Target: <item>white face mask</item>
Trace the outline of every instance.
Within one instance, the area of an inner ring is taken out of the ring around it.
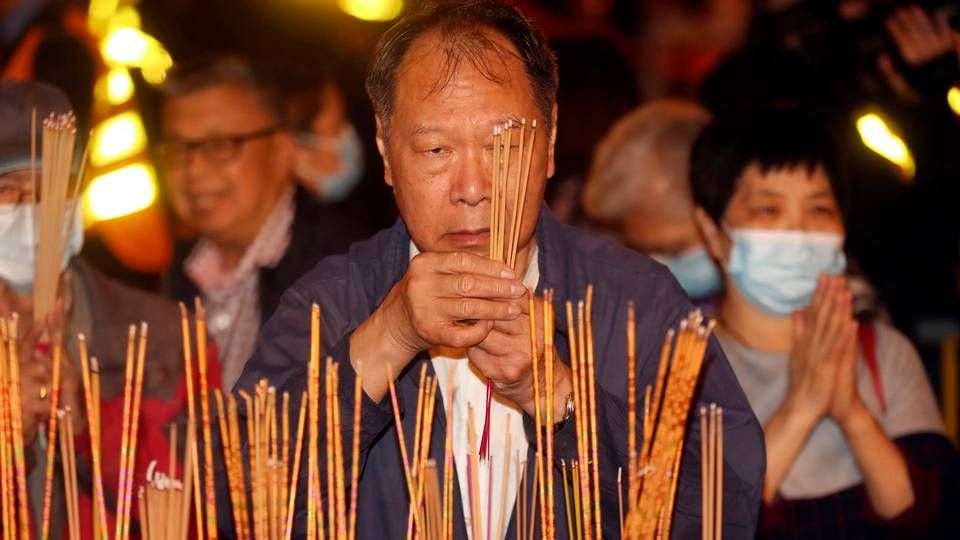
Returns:
[[[39,204],[0,205],[0,278],[9,284],[21,294],[28,294],[32,289],[34,274],[34,263],[36,247],[39,241],[39,234],[35,216],[39,216]],[[70,236],[67,240],[61,265],[61,271],[65,270],[71,258],[79,252],[83,244],[83,232],[82,215],[78,204],[71,227],[70,219],[65,220],[64,227],[70,227]]]
[[[845,272],[846,260],[842,248],[845,239],[842,234],[783,230],[734,229],[730,232],[733,243],[727,268],[728,274],[736,287],[750,303],[769,314],[785,318],[793,312],[809,305],[821,273],[835,275]]]

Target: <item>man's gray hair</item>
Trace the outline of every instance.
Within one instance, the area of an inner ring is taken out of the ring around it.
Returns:
[[[213,86],[228,85],[247,87],[256,94],[265,111],[281,121],[283,117],[279,94],[273,81],[246,58],[236,55],[222,55],[220,56],[204,57],[196,60],[176,64],[169,74],[161,89],[163,96],[167,100],[184,96]]]

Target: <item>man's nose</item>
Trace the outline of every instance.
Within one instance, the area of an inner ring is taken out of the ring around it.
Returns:
[[[187,150],[184,158],[183,169],[185,177],[188,181],[193,181],[204,178],[210,175],[211,171],[211,165],[210,161],[199,148],[192,148]]]
[[[490,164],[483,148],[476,148],[466,152],[457,167],[451,188],[451,201],[455,204],[465,204],[472,207],[478,205],[490,197],[491,189]]]

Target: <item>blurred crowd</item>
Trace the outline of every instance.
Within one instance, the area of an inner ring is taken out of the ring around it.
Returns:
[[[871,537],[879,531],[935,537],[956,535],[957,473],[957,413],[940,407],[957,386],[941,372],[960,334],[960,8],[952,1],[814,0],[523,0],[516,3],[545,33],[558,57],[560,76],[555,173],[547,185],[546,202],[560,221],[607,237],[666,265],[692,300],[718,321],[718,339],[766,435],[767,469],[759,531],[762,537]],[[136,250],[169,252],[164,269],[145,270],[127,262],[127,254],[93,228],[64,258],[61,312],[27,332],[22,350],[37,361],[24,373],[27,419],[45,413],[46,349],[35,346],[44,330],[86,333],[91,344],[122,343],[130,321],[147,320],[155,343],[177,343],[180,319],[175,302],[203,298],[214,346],[214,383],[230,389],[254,350],[261,326],[279,305],[283,292],[321,260],[394,223],[398,214],[383,169],[373,113],[362,84],[370,51],[384,24],[360,22],[327,8],[305,13],[288,2],[142,0],[142,23],[169,48],[175,64],[161,85],[135,81],[163,203],[162,232],[137,243]],[[91,128],[93,89],[100,62],[83,29],[84,2],[0,0],[0,234],[0,316],[31,313],[29,241],[29,113],[74,110],[83,132]],[[145,404],[157,410],[144,429],[158,438],[182,405],[180,351],[158,348],[146,378]],[[906,142],[912,167],[870,149],[860,118],[878,116]],[[123,358],[102,353],[105,404],[121,395]],[[65,369],[65,400],[80,409],[76,369]],[[36,422],[24,427],[35,438]]]

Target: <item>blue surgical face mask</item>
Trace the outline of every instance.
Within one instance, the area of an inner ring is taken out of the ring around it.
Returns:
[[[821,273],[836,275],[845,272],[846,260],[843,251],[844,236],[840,234],[782,230],[733,229],[731,233],[732,245],[727,271],[733,283],[750,303],[770,315],[785,317],[809,305]]]
[[[302,133],[298,135],[298,143],[311,150],[337,151],[340,163],[338,170],[332,173],[326,173],[317,170],[306,160],[300,160],[296,167],[295,174],[301,178],[313,184],[318,197],[322,200],[330,202],[337,202],[346,198],[362,178],[363,170],[363,150],[361,141],[354,127],[348,124],[344,127],[339,136],[332,138],[320,137],[311,133]]]
[[[674,256],[655,255],[654,258],[668,267],[690,298],[697,299],[707,298],[718,292],[722,287],[722,278],[718,268],[703,246],[697,246]]]
[[[35,222],[35,216],[39,216],[39,205],[25,204],[0,206],[0,279],[8,283],[20,294],[28,294],[32,289],[34,278],[34,263],[36,246],[39,239],[39,224]],[[60,271],[65,270],[71,258],[79,252],[83,244],[83,230],[81,213],[78,207],[72,219],[64,220],[64,227],[70,227]]]

